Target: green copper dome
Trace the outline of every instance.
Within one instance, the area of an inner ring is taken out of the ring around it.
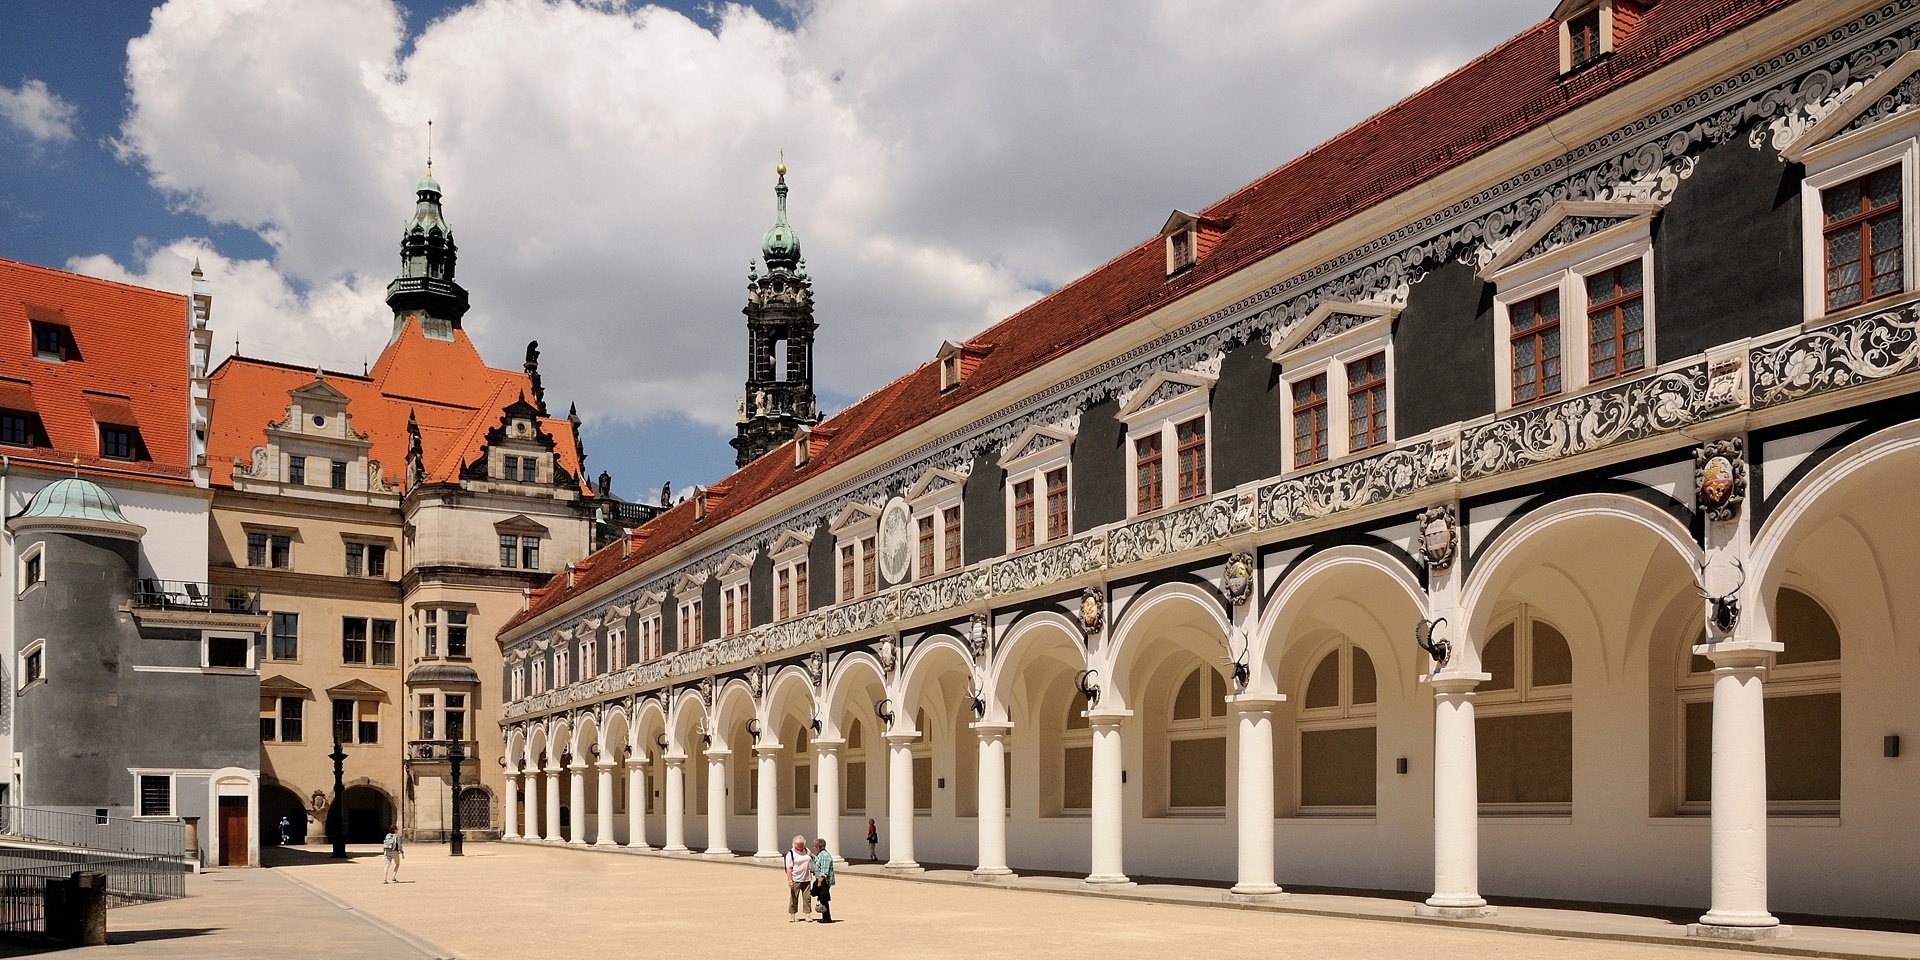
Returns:
[[[11,530],[21,526],[45,524],[77,527],[132,535],[137,539],[145,530],[127,520],[113,497],[96,483],[76,476],[56,481],[37,492],[25,509],[7,523]]]
[[[800,244],[796,233],[787,221],[787,202],[788,188],[784,180],[786,169],[783,162],[777,169],[779,179],[776,186],[777,208],[776,223],[763,235],[762,256],[770,271],[792,269],[801,257]]]

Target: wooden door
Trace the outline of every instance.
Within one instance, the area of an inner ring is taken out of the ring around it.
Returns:
[[[219,852],[218,863],[222,866],[248,866],[248,850],[249,818],[248,801],[246,797],[219,797]]]

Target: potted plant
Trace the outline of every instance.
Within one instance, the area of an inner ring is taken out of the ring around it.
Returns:
[[[232,586],[225,591],[224,596],[231,612],[247,612],[251,598],[248,590],[238,586]]]

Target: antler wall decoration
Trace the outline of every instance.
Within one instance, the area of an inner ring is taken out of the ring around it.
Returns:
[[[1744,585],[1746,577],[1742,563],[1738,558],[1730,558],[1731,564],[1740,577],[1733,587],[1725,593],[1717,596],[1709,592],[1706,586],[1706,573],[1709,563],[1704,559],[1695,565],[1699,573],[1696,591],[1708,606],[1709,619],[1713,626],[1722,633],[1731,633],[1737,625],[1740,614],[1740,605],[1737,596]]]
[[[1415,626],[1414,635],[1417,645],[1432,658],[1435,670],[1444,668],[1450,660],[1450,643],[1444,639],[1434,639],[1433,634],[1435,629],[1446,623],[1446,619],[1442,617],[1435,620],[1422,619]]]

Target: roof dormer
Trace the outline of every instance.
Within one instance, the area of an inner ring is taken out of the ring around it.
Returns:
[[[1552,14],[1559,27],[1560,55],[1560,72],[1562,76],[1576,72],[1614,52],[1631,32],[1644,14],[1658,0],[1562,0]]]
[[[961,385],[992,349],[992,344],[976,344],[970,343],[957,345],[949,341],[944,342],[936,357],[940,373],[940,388],[943,393]]]
[[[1210,251],[1226,228],[1227,222],[1174,210],[1163,226],[1161,233],[1165,241],[1166,255],[1166,274],[1170,277],[1189,269]]]

